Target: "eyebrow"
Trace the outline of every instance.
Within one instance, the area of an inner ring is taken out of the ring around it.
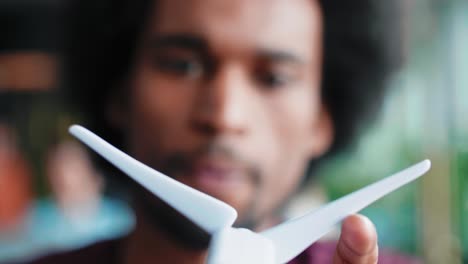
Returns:
[[[209,47],[208,43],[201,36],[193,34],[187,33],[179,33],[177,34],[157,34],[152,37],[150,41],[150,47],[157,49],[166,48],[181,48],[188,49],[199,52],[204,54],[208,53]],[[269,48],[258,48],[256,51],[257,56],[268,60],[274,62],[284,62],[298,64],[306,64],[306,60],[302,58],[295,54],[285,51],[277,50]]]
[[[182,48],[189,49],[202,52],[206,52],[208,48],[207,43],[201,37],[191,34],[161,34],[159,35],[155,35],[151,38],[150,43],[150,47],[158,49],[161,48]]]
[[[306,62],[307,61],[297,55],[289,52],[270,49],[266,49],[264,50],[259,50],[258,53],[262,57],[274,62],[285,62],[297,64],[305,64]]]

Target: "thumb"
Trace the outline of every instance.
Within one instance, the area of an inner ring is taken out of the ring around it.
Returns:
[[[345,219],[343,223],[340,237],[334,257],[334,263],[337,264],[345,263],[360,264],[373,264],[377,263],[378,255],[377,234],[374,226],[368,218],[361,215],[351,215]]]

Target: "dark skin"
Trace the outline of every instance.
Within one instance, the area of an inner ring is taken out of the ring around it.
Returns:
[[[308,161],[318,157],[328,150],[333,139],[333,125],[321,98],[320,82],[322,59],[322,16],[317,2],[310,0],[190,0],[161,0],[157,5],[141,38],[132,71],[124,88],[127,100],[125,105],[109,104],[110,119],[125,132],[127,151],[139,160],[191,186],[226,202],[234,207],[240,214],[236,226],[246,226],[258,231],[276,224],[281,220],[280,210],[301,182]],[[156,224],[152,215],[164,215],[167,210],[159,202],[139,189],[135,192],[136,200],[150,204],[155,212],[148,213],[147,207],[137,207],[138,221],[136,230],[128,239],[124,252],[124,263],[203,263],[206,257],[206,248],[196,248],[196,240],[182,243],[160,223]],[[344,223],[334,263],[377,263],[377,243],[375,229],[370,221],[360,216],[351,216]]]

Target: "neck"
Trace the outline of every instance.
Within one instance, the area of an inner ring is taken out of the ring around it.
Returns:
[[[127,239],[123,254],[123,264],[139,263],[143,264],[150,263],[206,263],[207,249],[192,249],[185,247],[173,239],[165,232],[157,228],[149,222],[141,213],[137,211],[137,222],[134,230]]]
[[[143,264],[150,263],[206,263],[209,236],[205,242],[204,236],[209,235],[195,232],[192,224],[179,215],[173,215],[168,217],[167,210],[158,210],[158,215],[146,215],[152,210],[141,206],[134,206],[137,220],[134,231],[127,237],[123,248],[122,255],[124,264],[139,263]],[[256,225],[255,231],[261,231],[277,224],[282,220],[278,217],[271,216],[265,218]],[[191,235],[182,238],[174,233],[175,229],[182,233]],[[156,224],[157,221],[162,219],[168,220]],[[180,241],[192,241],[186,244]],[[167,226],[171,224],[174,226]]]

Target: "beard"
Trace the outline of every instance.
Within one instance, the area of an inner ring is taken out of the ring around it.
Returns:
[[[252,164],[241,159],[237,153],[230,148],[224,145],[214,143],[203,147],[189,153],[176,152],[163,159],[159,158],[150,161],[151,166],[156,169],[167,175],[178,179],[177,175],[190,175],[194,163],[197,158],[201,156],[207,157],[220,156],[243,166],[248,180],[254,188],[251,196],[242,209],[243,213],[234,223],[234,227],[241,227],[251,229],[255,229],[260,220],[257,216],[257,197],[261,190],[262,183],[261,179],[260,170]],[[134,191],[136,206],[142,214],[138,217],[143,217],[155,228],[163,232],[178,244],[185,248],[190,249],[200,250],[208,248],[211,237],[211,235],[166,203],[152,194],[144,188],[138,185]],[[152,155],[152,157],[158,157],[158,155]]]

